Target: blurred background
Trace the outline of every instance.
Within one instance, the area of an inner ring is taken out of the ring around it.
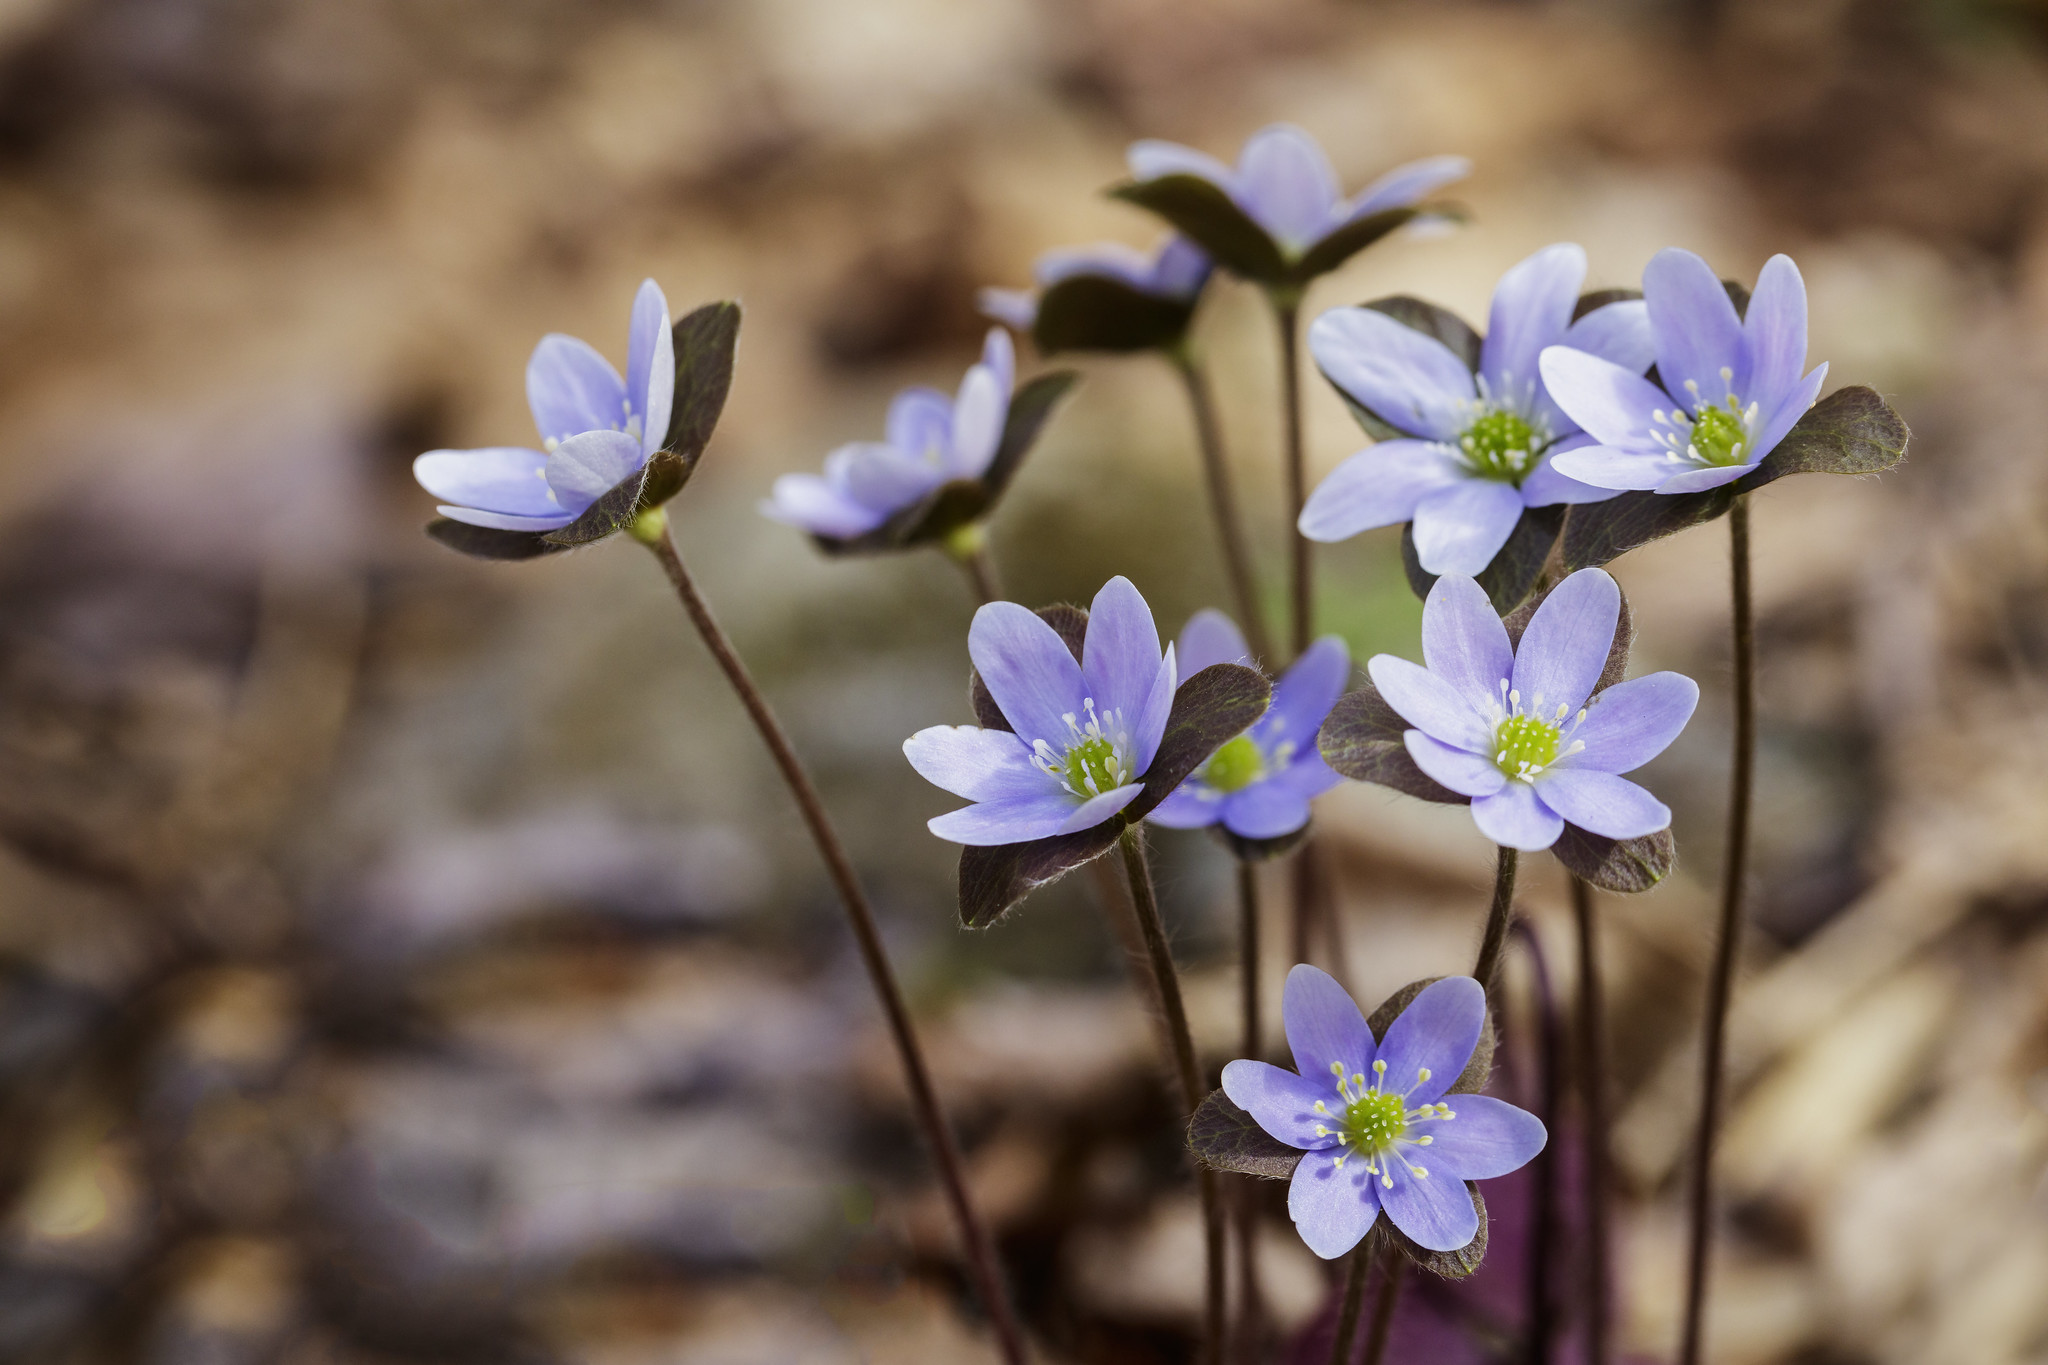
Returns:
[[[1480,318],[1498,273],[1553,240],[1586,244],[1596,287],[1630,285],[1657,247],[1687,245],[1740,279],[1787,250],[1810,282],[1814,359],[1893,398],[1916,432],[1908,464],[1880,480],[1786,479],[1758,500],[1763,742],[1752,950],[1737,1012],[1712,1350],[1716,1361],[1848,1365],[2048,1361],[2048,12],[2032,0],[1320,3],[1268,0],[3,0],[0,43],[0,1358],[32,1362],[715,1362],[990,1361],[875,1010],[826,882],[762,751],[644,555],[625,539],[539,564],[481,565],[430,545],[408,462],[425,448],[529,442],[523,360],[544,331],[581,334],[621,364],[631,291],[652,274],[678,310],[732,296],[747,308],[732,404],[675,516],[684,553],[816,766],[871,885],[1045,1361],[1188,1360],[1200,1258],[1196,1212],[1151,1031],[1085,876],[1055,886],[985,934],[956,928],[951,849],[922,828],[953,801],[912,775],[897,746],[922,725],[965,721],[967,587],[937,554],[834,563],[752,510],[774,476],[879,429],[896,386],[954,383],[979,346],[976,286],[1023,283],[1038,250],[1099,237],[1149,245],[1154,224],[1101,196],[1133,138],[1166,135],[1222,155],[1279,118],[1316,133],[1351,187],[1423,154],[1468,154],[1470,225],[1448,237],[1391,239],[1317,286],[1308,310],[1407,291]],[[1620,561],[1642,628],[1635,664],[1699,676],[1702,713],[1648,778],[1676,806],[1681,870],[1652,894],[1599,903],[1614,1021],[1619,1335],[1629,1352],[1668,1359],[1677,1330],[1683,1168],[1728,750],[1725,531],[1716,523]],[[1084,601],[1110,573],[1132,575],[1168,630],[1225,596],[1172,374],[1134,358],[1094,362],[997,517],[993,544],[1017,599]],[[1348,786],[1319,805],[1344,928],[1339,960],[1362,1001],[1470,961],[1492,858],[1464,812]],[[1274,337],[1256,294],[1220,281],[1198,321],[1275,605],[1283,554]],[[1492,1187],[1494,1258],[1476,1281],[1408,1298],[1391,1359],[1507,1360],[1526,1297],[1529,1189],[1524,1178]],[[1229,863],[1204,837],[1160,833],[1162,892],[1212,1064],[1235,1054]],[[1418,648],[1393,532],[1318,551],[1323,625],[1365,655]],[[1281,1348],[1309,1360],[1330,1283],[1276,1211],[1259,1267]],[[1501,1093],[1537,1102],[1546,998],[1526,952],[1515,960]],[[1542,859],[1524,889],[1558,1011],[1572,987],[1571,924],[1557,870]],[[1317,475],[1363,443],[1331,391],[1311,379],[1309,443]],[[1563,1359],[1578,1337],[1575,1258],[1555,1265]]]

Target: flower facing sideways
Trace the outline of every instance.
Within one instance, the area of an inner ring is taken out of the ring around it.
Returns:
[[[1222,1071],[1223,1092],[1273,1139],[1306,1152],[1291,1177],[1288,1209],[1304,1242],[1319,1258],[1337,1259],[1357,1245],[1383,1211],[1397,1230],[1428,1251],[1455,1251],[1473,1242],[1480,1218],[1464,1182],[1508,1175],[1542,1151],[1548,1136],[1539,1119],[1504,1101],[1480,1094],[1452,1094],[1486,1027],[1485,991],[1470,977],[1446,977],[1423,988],[1377,1039],[1349,994],[1324,972],[1303,963],[1290,972],[1283,994],[1283,1022],[1297,1069],[1293,1072],[1256,1060],[1233,1060]]]
[[[982,313],[1023,333],[1032,333],[1039,323],[1048,296],[1073,292],[1059,287],[1073,280],[1077,287],[1105,283],[1165,308],[1165,316],[1180,319],[1176,332],[1185,329],[1187,318],[1214,268],[1208,255],[1186,238],[1175,233],[1148,254],[1116,242],[1057,249],[1043,253],[1032,268],[1037,291],[994,288],[981,289],[976,302]],[[1108,344],[1107,326],[1094,327],[1105,349],[1121,349]],[[1088,349],[1084,342],[1074,341],[1074,349]],[[1057,312],[1061,304],[1055,299],[1050,308]]]
[[[1571,477],[1602,488],[1674,494],[1702,492],[1742,479],[1771,453],[1813,406],[1828,371],[1825,363],[1802,376],[1807,347],[1807,307],[1803,281],[1791,258],[1777,254],[1766,263],[1742,317],[1710,266],[1695,254],[1671,247],[1654,257],[1643,274],[1644,297],[1655,344],[1657,384],[1602,357],[1555,347],[1543,351],[1542,376],[1560,407],[1592,436],[1595,442],[1559,456],[1555,467]]]
[[[1698,685],[1678,673],[1662,672],[1620,682],[1593,695],[1611,651],[1620,614],[1620,589],[1605,571],[1585,568],[1563,580],[1537,608],[1516,648],[1476,581],[1446,574],[1425,601],[1422,631],[1424,666],[1390,655],[1374,656],[1367,669],[1386,703],[1412,727],[1404,735],[1407,752],[1426,776],[1471,801],[1472,814],[1482,833],[1499,845],[1525,851],[1547,850],[1557,841],[1567,823],[1605,839],[1637,839],[1669,827],[1670,809],[1623,776],[1666,749],[1689,719],[1698,701]]]
[[[551,333],[535,348],[526,370],[529,403],[543,449],[507,447],[430,451],[414,460],[415,478],[427,491],[444,502],[438,512],[455,521],[502,531],[551,532],[569,526],[602,496],[641,470],[668,435],[676,378],[673,338],[664,294],[651,279],[641,284],[631,313],[627,373],[624,380],[597,350],[577,338]]]
[[[1248,840],[1272,840],[1294,833],[1310,821],[1309,801],[1343,780],[1324,763],[1316,747],[1317,731],[1349,680],[1351,668],[1349,649],[1339,636],[1327,636],[1314,643],[1277,681],[1269,711],[1247,731],[1226,743],[1152,812],[1150,821],[1171,828],[1200,828],[1220,823],[1228,832]],[[1223,613],[1206,609],[1190,619],[1178,642],[1179,667],[1189,675],[1216,663],[1249,664],[1249,651],[1237,626]]]
[[[1036,614],[1013,602],[992,602],[978,609],[969,632],[969,651],[975,670],[1013,731],[967,726],[932,726],[905,740],[904,753],[926,780],[976,803],[929,821],[933,834],[960,844],[987,846],[1023,843],[1092,828],[1109,820],[1138,797],[1166,729],[1178,679],[1173,647],[1162,651],[1150,609],[1131,581],[1118,576],[1102,587],[1091,607],[1079,662],[1057,632]]]

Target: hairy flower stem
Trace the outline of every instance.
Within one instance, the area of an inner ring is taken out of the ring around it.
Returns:
[[[1194,1047],[1178,976],[1167,940],[1148,863],[1141,826],[1126,827],[1120,838],[1120,848],[1147,954],[1172,1043],[1172,1060],[1182,1092],[1185,1111],[1191,1118],[1206,1094]],[[1206,1285],[1202,1359],[1213,1365],[1221,1365],[1225,1288],[1223,1254],[1223,1228],[1216,1173],[1207,1166],[1196,1163],[1204,1228]]]
[[[1528,1365],[1548,1365],[1554,1332],[1555,1304],[1552,1280],[1553,1260],[1559,1256],[1557,1206],[1558,1173],[1554,1147],[1548,1145],[1531,1163],[1536,1188],[1531,1223],[1525,1294],[1525,1360]],[[1559,1079],[1563,1050],[1556,1000],[1541,943],[1527,919],[1517,919],[1513,929],[1527,950],[1533,970],[1537,1012],[1537,1112],[1547,1132],[1557,1132]]]
[[[1362,1365],[1381,1365],[1389,1342],[1394,1315],[1407,1268],[1406,1258],[1390,1246],[1384,1257],[1385,1265],[1380,1293],[1376,1302]]]
[[[1577,941],[1579,994],[1577,1070],[1583,1134],[1583,1174],[1586,1257],[1586,1365],[1607,1365],[1609,1357],[1608,1166],[1605,1024],[1592,889],[1585,881],[1573,876],[1571,886]]]
[[[748,712],[796,802],[846,910],[862,958],[884,1012],[906,1079],[916,1117],[935,1159],[958,1229],[973,1279],[1007,1365],[1022,1365],[1027,1359],[1021,1330],[1001,1275],[994,1245],[970,1198],[959,1148],[940,1106],[931,1077],[867,898],[816,788],[780,724],[704,600],[674,546],[665,517],[658,509],[635,522],[631,533],[654,553],[702,640]]]
[[[1712,1163],[1716,1133],[1723,1105],[1725,1035],[1744,913],[1744,894],[1755,758],[1755,648],[1750,565],[1749,509],[1746,496],[1738,495],[1729,511],[1735,732],[1717,947],[1709,981],[1704,1024],[1700,1106],[1688,1203],[1689,1234],[1686,1297],[1679,1365],[1698,1365],[1702,1355],[1713,1196]]]
[[[1226,572],[1253,657],[1262,661],[1272,661],[1270,640],[1257,589],[1241,515],[1227,464],[1218,416],[1208,382],[1186,339],[1167,349],[1166,355],[1181,378],[1188,397],[1210,502],[1216,522]]]
[[[1290,598],[1291,606],[1291,659],[1306,651],[1313,633],[1313,587],[1311,575],[1310,543],[1297,526],[1307,496],[1305,462],[1300,407],[1298,315],[1300,300],[1298,294],[1274,294],[1272,298],[1280,335],[1282,383],[1281,395],[1288,502],[1288,527],[1291,550]]]
[[[1501,846],[1498,850],[1497,870],[1492,902],[1473,974],[1490,998],[1493,994],[1510,925],[1518,859],[1517,850]]]
[[[1349,1365],[1357,1332],[1365,1283],[1372,1258],[1369,1241],[1352,1252],[1330,1358],[1331,1365]]]
[[[1233,1359],[1247,1361],[1257,1359],[1262,1311],[1256,1259],[1259,1181],[1252,1176],[1239,1180],[1235,1225],[1238,1280],[1238,1312]],[[1239,898],[1240,972],[1242,1022],[1241,1057],[1261,1058],[1259,971],[1259,905],[1256,863],[1240,858],[1236,865]]]

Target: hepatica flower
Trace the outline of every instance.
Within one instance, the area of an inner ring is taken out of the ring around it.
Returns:
[[[1338,541],[1375,527],[1411,522],[1414,554],[1427,574],[1479,575],[1492,563],[1531,509],[1612,499],[1613,488],[1592,486],[1563,473],[1563,454],[1594,443],[1545,387],[1538,356],[1575,347],[1611,371],[1639,376],[1652,362],[1648,313],[1642,301],[1614,301],[1573,319],[1588,264],[1582,247],[1560,243],[1538,252],[1506,272],[1495,289],[1483,342],[1452,317],[1409,300],[1330,310],[1316,319],[1309,332],[1310,349],[1323,373],[1348,399],[1393,433],[1340,464],[1309,497],[1298,522],[1302,534],[1317,541]],[[1396,318],[1394,304],[1435,325],[1433,335]],[[1552,523],[1531,558],[1537,568],[1558,528]]]
[[[668,435],[676,380],[674,346],[666,300],[652,279],[641,284],[630,317],[627,372],[624,379],[598,351],[577,338],[550,333],[535,348],[527,367],[527,394],[542,448],[506,447],[430,451],[414,460],[415,478],[427,491],[444,501],[438,512],[455,521],[503,531],[552,533],[570,525],[605,494],[640,472]]]
[[[1149,253],[1115,242],[1051,250],[1040,255],[1033,268],[1036,291],[990,288],[979,291],[978,306],[984,314],[1036,338],[1042,350],[1079,349],[1139,349],[1160,343],[1153,340],[1127,346],[1117,345],[1116,323],[1129,331],[1139,318],[1179,319],[1174,331],[1182,331],[1214,267],[1209,255],[1186,238],[1175,233]],[[1042,322],[1051,327],[1053,346],[1036,333]],[[1120,304],[1124,317],[1096,317]],[[1082,312],[1092,327],[1079,327]]]
[[[1316,733],[1348,681],[1351,666],[1348,648],[1340,637],[1327,636],[1314,643],[1277,681],[1269,710],[1252,728],[1224,744],[1149,815],[1150,821],[1171,828],[1198,828],[1219,824],[1244,840],[1279,839],[1304,827],[1310,819],[1310,800],[1343,780],[1321,759],[1316,744]],[[1236,625],[1223,613],[1205,609],[1190,620],[1178,642],[1179,667],[1191,674],[1216,663],[1250,664],[1249,651]]]
[[[1670,809],[1622,775],[1655,758],[1680,732],[1697,705],[1698,687],[1682,674],[1661,672],[1614,684],[1593,696],[1608,659],[1620,615],[1620,589],[1604,570],[1584,569],[1565,578],[1537,608],[1516,648],[1482,590],[1468,577],[1445,575],[1424,602],[1422,666],[1391,655],[1374,656],[1367,669],[1386,703],[1412,727],[1404,735],[1407,752],[1427,777],[1469,800],[1480,831],[1499,845],[1529,852],[1552,847],[1567,823],[1605,839],[1632,840],[1668,828]]]
[[[920,776],[976,804],[929,821],[933,834],[967,846],[1016,844],[1089,829],[1109,820],[1139,796],[1165,730],[1177,682],[1174,649],[1161,650],[1151,611],[1130,580],[1117,576],[1104,586],[1092,603],[1079,662],[1057,632],[1037,615],[1016,603],[992,602],[979,608],[969,632],[969,652],[975,668],[1012,731],[966,726],[937,726],[920,731],[905,742],[903,751]]]
[[[1256,1060],[1233,1060],[1222,1071],[1223,1089],[1270,1137],[1305,1152],[1291,1179],[1288,1209],[1305,1244],[1322,1259],[1340,1258],[1359,1243],[1383,1211],[1398,1231],[1428,1251],[1455,1251],[1478,1235],[1478,1212],[1464,1182],[1505,1176],[1535,1157],[1548,1141],[1542,1121],[1511,1104],[1482,1094],[1450,1093],[1473,1056],[1486,1022],[1485,991],[1470,977],[1446,977],[1423,988],[1377,1039],[1356,1005],[1335,979],[1305,963],[1291,969],[1283,995],[1283,1021],[1297,1070],[1293,1072]]]
[[[1558,471],[1599,488],[1675,494],[1703,492],[1742,479],[1770,454],[1814,405],[1827,371],[1825,363],[1802,375],[1807,346],[1807,310],[1803,281],[1791,258],[1777,254],[1765,264],[1743,317],[1706,261],[1690,252],[1670,247],[1653,257],[1642,280],[1661,387],[1609,358],[1558,347],[1547,348],[1540,359],[1543,377],[1558,405],[1595,439],[1556,458]]]

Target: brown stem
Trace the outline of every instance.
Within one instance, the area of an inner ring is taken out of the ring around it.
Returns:
[[[1604,1006],[1591,886],[1575,876],[1570,883],[1577,936],[1579,992],[1578,1031],[1578,1066],[1582,1121],[1586,1242],[1586,1365],[1606,1365],[1609,1357],[1608,1158]]]
[[[1261,1058],[1259,928],[1260,912],[1257,879],[1257,864],[1241,858],[1236,865],[1239,912],[1240,992],[1242,1035],[1240,1055],[1251,1060]]]
[[[1330,1365],[1348,1365],[1356,1337],[1365,1283],[1371,1259],[1370,1243],[1364,1243],[1351,1253],[1346,1275],[1344,1294],[1333,1338]]]
[[[994,1245],[971,1200],[956,1140],[939,1104],[928,1069],[863,888],[816,789],[782,727],[689,575],[669,534],[666,519],[657,512],[636,522],[632,533],[652,550],[704,643],[752,719],[797,804],[848,915],[860,953],[882,1008],[905,1074],[916,1118],[933,1153],[977,1290],[1008,1365],[1022,1365],[1026,1358],[1022,1333],[1002,1279]]]
[[[1284,447],[1288,498],[1288,530],[1291,549],[1290,570],[1291,632],[1292,656],[1297,657],[1307,649],[1313,633],[1313,587],[1311,573],[1310,543],[1297,527],[1307,494],[1299,393],[1298,298],[1275,297],[1273,304],[1280,332]]]
[[[1259,1204],[1257,1179],[1245,1178],[1239,1184],[1235,1225],[1238,1280],[1238,1316],[1234,1359],[1253,1360],[1257,1355],[1262,1309],[1256,1255]],[[1240,858],[1236,867],[1239,898],[1240,970],[1242,1029],[1240,1056],[1254,1060],[1261,1057],[1260,1003],[1259,906],[1256,863]]]
[[[1215,519],[1226,571],[1246,638],[1255,659],[1270,662],[1273,656],[1241,517],[1222,442],[1220,425],[1208,381],[1185,341],[1167,350],[1167,356],[1181,378],[1187,393],[1212,510]]]
[[[1130,826],[1121,834],[1120,847],[1137,917],[1172,1042],[1172,1060],[1182,1093],[1185,1113],[1191,1117],[1206,1096],[1179,981],[1164,928],[1147,859],[1141,826]],[[1197,1171],[1204,1228],[1206,1287],[1202,1358],[1212,1365],[1221,1365],[1224,1299],[1223,1227],[1215,1172],[1198,1162]]]
[[[1407,1266],[1406,1258],[1390,1246],[1383,1258],[1385,1263],[1382,1282],[1369,1332],[1363,1365],[1381,1365],[1387,1348],[1395,1311]]]
[[[1518,860],[1517,850],[1501,846],[1498,850],[1496,878],[1492,901],[1473,975],[1491,998],[1493,992],[1510,923]]]
[[[1529,1365],[1547,1365],[1554,1329],[1553,1263],[1557,1250],[1557,1167],[1555,1146],[1547,1144],[1530,1165],[1536,1186],[1525,1281],[1526,1360]],[[1537,1015],[1537,1113],[1548,1133],[1558,1132],[1558,1083],[1561,1067],[1562,1041],[1556,1001],[1540,941],[1527,919],[1517,919],[1513,930],[1526,947],[1533,970]]]
[[[1746,496],[1737,496],[1728,516],[1731,541],[1731,593],[1735,718],[1733,763],[1716,953],[1709,982],[1704,1027],[1700,1109],[1688,1201],[1689,1234],[1686,1296],[1680,1365],[1697,1365],[1702,1356],[1713,1196],[1712,1165],[1716,1133],[1723,1105],[1725,1033],[1739,951],[1754,772],[1755,740],[1755,645],[1751,586],[1749,516]]]

